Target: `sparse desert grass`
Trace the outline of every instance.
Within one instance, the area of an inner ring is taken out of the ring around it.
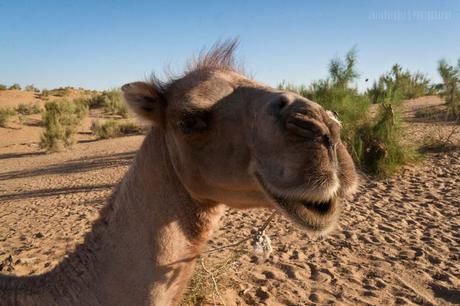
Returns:
[[[48,94],[52,96],[63,97],[65,97],[69,95],[72,88],[73,87],[60,87],[48,91]]]
[[[50,91],[46,89],[43,89],[38,96],[38,98],[45,101],[49,100],[50,95]]]
[[[225,259],[217,261],[209,262],[202,258],[197,261],[193,276],[188,285],[187,290],[180,304],[181,306],[198,305],[206,305],[212,303],[212,305],[225,304],[222,300],[221,293],[220,291],[232,284],[230,282],[226,274],[235,268],[237,261],[241,254],[240,252],[235,251],[225,258]]]
[[[127,118],[129,115],[128,109],[123,99],[121,91],[117,89],[111,89],[113,90],[106,91],[102,94],[104,101],[104,107],[105,111],[111,114],[115,115],[119,115],[124,118]]]
[[[432,120],[437,119],[441,111],[440,109],[436,109],[428,107],[424,107],[426,108],[421,108],[417,109],[414,116],[416,117],[414,118],[421,118],[429,120]]]
[[[446,106],[439,106],[437,107],[426,107],[417,109],[415,113],[415,118],[422,119],[429,121],[454,121],[460,119],[454,115]]]
[[[85,103],[88,105],[89,109],[102,108],[105,106],[106,101],[104,94],[96,93],[97,94],[92,94],[92,96],[86,99],[85,98]]]
[[[14,116],[16,113],[13,109],[9,108],[0,108],[0,127],[7,127],[7,125],[12,116]]]
[[[72,88],[73,87],[66,86],[68,87],[61,87],[49,90],[47,89],[43,89],[41,92],[37,89],[39,91],[35,91],[40,93],[39,98],[43,100],[48,100],[50,96],[63,97],[65,97],[69,95]]]
[[[39,97],[41,99],[47,101],[52,96],[61,97],[65,97],[69,95],[70,91],[70,87],[62,87],[60,88],[55,89],[47,90],[49,89],[44,89],[40,92]]]
[[[85,103],[87,104],[90,109],[99,108],[104,108],[104,112],[114,115],[118,115],[124,118],[129,117],[128,109],[123,99],[121,91],[118,89],[110,89],[112,90],[105,91],[101,93],[92,93],[91,97],[85,99]]]
[[[78,103],[64,99],[47,102],[45,105],[45,111],[43,115],[43,118],[45,129],[41,136],[40,147],[49,152],[56,152],[74,143],[74,136],[80,122],[88,113],[88,109],[86,105],[82,103]]]
[[[16,110],[19,114],[24,115],[28,115],[37,114],[41,112],[41,110],[38,104],[31,102],[33,103],[24,104],[26,103],[21,103],[17,106]]]
[[[101,124],[99,121],[93,121],[92,124],[91,129],[94,134],[100,138],[104,139],[124,136],[127,135],[131,135],[138,134],[142,132],[142,128],[135,123],[130,121],[123,121],[110,119]]]
[[[454,123],[449,129],[447,133],[443,131],[442,127],[438,125],[436,130],[433,133],[427,134],[423,140],[423,143],[420,149],[421,152],[443,152],[453,150],[457,150],[460,148],[460,144],[454,140],[456,135],[460,134],[460,125]]]
[[[362,169],[372,174],[385,176],[395,171],[403,164],[414,159],[415,154],[413,150],[403,147],[401,140],[400,119],[397,109],[401,99],[399,92],[389,87],[381,100],[382,104],[376,116],[372,116],[368,113],[371,102],[368,94],[360,94],[357,89],[351,87],[350,83],[358,77],[356,70],[356,52],[353,48],[346,56],[344,61],[339,58],[331,60],[329,67],[329,78],[312,82],[309,86],[298,86],[282,83],[278,88],[295,92],[320,104],[327,109],[337,112],[342,125],[342,138],[346,143],[353,158],[360,165]]]
[[[415,118],[422,119],[426,121],[441,121],[446,122],[451,121],[455,122],[460,123],[460,114],[455,114],[453,110],[446,105],[435,107],[427,107],[418,109],[415,113]]]

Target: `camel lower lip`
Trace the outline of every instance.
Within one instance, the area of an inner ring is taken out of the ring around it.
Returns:
[[[260,184],[263,188],[270,196],[277,203],[282,206],[300,206],[307,209],[320,214],[325,214],[330,211],[337,199],[336,197],[327,199],[328,200],[315,201],[307,199],[289,199],[285,197],[274,194],[276,193],[271,192],[267,185],[260,174],[256,173],[256,177]]]
[[[329,231],[335,224],[340,214],[339,203],[339,198],[332,198],[326,201],[320,202],[314,202],[306,200],[287,200],[271,195],[277,205],[287,216],[289,218],[304,229],[316,232],[320,232],[324,233]]]
[[[320,214],[324,214],[328,212],[331,208],[335,199],[329,199],[329,200],[317,202],[308,201],[304,200],[300,201],[300,204],[306,208],[316,212]]]
[[[327,232],[336,222],[340,214],[339,203],[339,197],[333,197],[326,200],[318,201],[313,201],[309,199],[299,199],[287,198],[270,191],[270,189],[264,181],[261,175],[256,173],[256,177],[262,187],[270,198],[275,202],[277,207],[289,218],[304,229],[311,230],[315,232]]]

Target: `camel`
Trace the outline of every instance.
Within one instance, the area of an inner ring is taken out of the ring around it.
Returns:
[[[353,162],[340,138],[340,124],[331,112],[325,110],[318,104],[296,94],[275,89],[252,80],[239,70],[234,55],[237,41],[226,41],[216,45],[196,58],[181,75],[162,82],[155,78],[148,82],[137,82],[126,84],[122,88],[125,100],[133,111],[152,125],[131,166],[115,190],[82,244],[51,271],[42,275],[24,277],[0,276],[0,305],[177,305],[194,269],[194,262],[203,250],[226,207],[241,209],[263,207],[278,211],[304,230],[319,233],[327,232],[336,224],[341,211],[342,199],[353,192],[357,184],[357,176]]]

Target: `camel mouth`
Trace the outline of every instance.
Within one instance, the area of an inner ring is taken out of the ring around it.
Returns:
[[[308,231],[324,234],[334,227],[340,214],[340,198],[336,195],[320,200],[312,200],[307,198],[296,198],[283,196],[272,190],[264,180],[260,174],[256,173],[256,177],[258,182],[268,196],[272,201],[275,207],[291,220],[295,224]]]
[[[335,200],[335,198],[330,198],[330,199],[323,201],[313,201],[303,200],[299,201],[302,206],[317,213],[318,214],[327,214],[331,209]]]

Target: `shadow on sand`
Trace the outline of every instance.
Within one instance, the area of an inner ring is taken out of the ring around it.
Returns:
[[[42,175],[75,173],[84,172],[113,167],[124,166],[130,165],[135,155],[135,150],[130,152],[121,153],[105,156],[98,156],[73,160],[60,164],[47,166],[47,167],[28,170],[13,171],[0,173],[0,181],[20,178],[33,177]],[[6,157],[3,154],[0,158],[17,158],[43,154],[44,153],[21,153],[23,156],[18,155]]]
[[[44,152],[27,152],[23,153],[10,153],[0,154],[0,160],[5,159],[13,159],[27,157],[37,156],[47,154]]]
[[[107,189],[111,189],[117,184],[115,183],[111,184],[89,185],[57,188],[53,188],[36,190],[20,193],[13,193],[0,195],[0,201],[13,200],[20,200],[30,198],[37,198],[53,196],[60,195],[64,195],[83,192],[90,192],[102,190]]]

